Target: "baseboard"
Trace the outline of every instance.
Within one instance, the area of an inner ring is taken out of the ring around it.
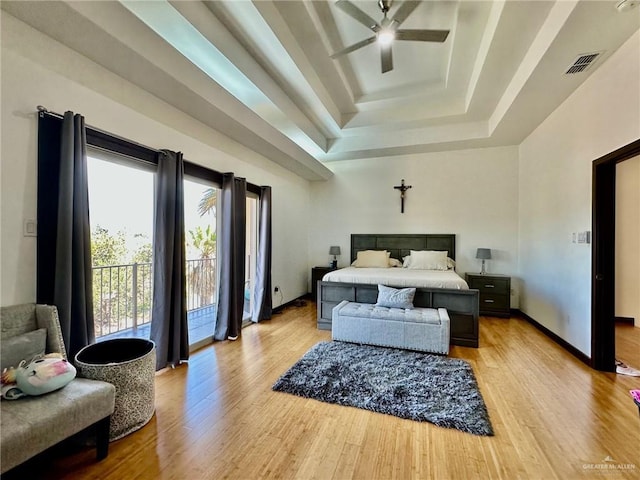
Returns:
[[[285,308],[292,307],[301,307],[306,305],[307,300],[305,300],[306,295],[303,295],[290,301],[280,305],[272,309],[272,314],[280,314]]]
[[[519,310],[515,310],[516,315],[526,320],[543,333],[554,341],[581,361],[591,367],[591,358],[566,341],[550,330],[539,323],[534,319],[523,312]]]
[[[627,324],[633,326],[635,326],[635,319],[632,317],[617,317],[616,315],[615,320],[615,322],[618,323]]]

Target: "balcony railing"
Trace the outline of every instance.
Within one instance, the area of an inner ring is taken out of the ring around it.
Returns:
[[[140,327],[148,327],[151,320],[152,298],[152,263],[135,263],[133,264],[93,267],[93,293],[95,334],[97,338],[127,330],[131,330],[134,336]],[[216,269],[215,258],[186,260],[186,292],[187,310],[191,311],[214,305],[216,285]]]

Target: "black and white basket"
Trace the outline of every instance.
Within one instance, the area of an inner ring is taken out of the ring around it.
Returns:
[[[154,341],[138,338],[123,338],[108,340],[86,346],[78,352],[75,358],[75,363],[79,376],[90,379],[105,381],[113,384],[116,388],[115,409],[111,418],[110,433],[110,442],[119,439],[141,428],[151,420],[155,411],[155,373],[156,351]]]

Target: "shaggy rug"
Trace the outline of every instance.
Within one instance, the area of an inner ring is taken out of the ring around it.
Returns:
[[[329,403],[356,407],[418,421],[426,421],[442,427],[453,428],[476,435],[493,436],[493,431],[485,404],[479,390],[471,367],[466,361],[443,356],[396,349],[361,345],[339,342],[320,342],[313,347],[274,384],[273,390],[284,392]]]

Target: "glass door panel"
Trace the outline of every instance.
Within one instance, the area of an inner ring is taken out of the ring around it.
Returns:
[[[149,337],[152,303],[152,285],[153,277],[151,267],[153,228],[154,171],[131,160],[112,153],[90,150],[88,154],[88,185],[90,217],[95,335],[98,341],[116,337]]]
[[[256,273],[257,242],[258,234],[258,197],[248,192],[246,200],[246,248],[244,304],[243,309],[243,321],[250,321],[253,309],[253,299],[254,281]]]
[[[217,309],[217,232],[216,228],[217,188],[209,183],[190,177],[184,181],[185,236],[186,244],[186,296],[190,346],[197,347],[212,341],[214,332]]]

